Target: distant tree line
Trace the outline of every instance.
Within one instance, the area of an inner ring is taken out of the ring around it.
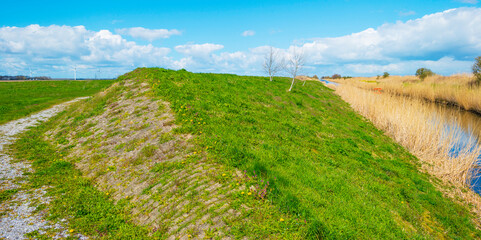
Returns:
[[[51,80],[51,78],[46,76],[41,76],[31,77],[20,75],[16,76],[0,76],[0,80]]]
[[[320,78],[325,79],[338,79],[342,78],[344,79],[353,78],[350,76],[342,76],[339,74],[334,74],[331,76],[323,76]]]

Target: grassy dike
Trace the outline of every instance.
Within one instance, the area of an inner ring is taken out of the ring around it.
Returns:
[[[290,80],[279,78],[272,82],[263,77],[248,77],[224,74],[202,74],[153,68],[142,68],[121,76],[119,80],[135,79],[149,82],[157,97],[170,103],[170,107],[175,114],[175,134],[191,134],[195,136],[194,147],[203,158],[232,169],[236,168],[255,178],[259,185],[248,198],[244,192],[232,194],[250,209],[242,218],[227,222],[234,237],[266,238],[351,239],[433,239],[446,238],[461,239],[480,238],[481,234],[472,222],[473,217],[468,210],[445,197],[432,184],[440,182],[419,171],[419,161],[359,115],[329,89],[316,82],[307,82],[305,86],[295,85],[292,92],[287,92]],[[68,154],[69,148],[60,149],[48,141],[41,135],[55,127],[56,120],[72,113],[68,111],[51,121],[27,133],[12,147],[18,159],[33,160],[34,171],[26,188],[35,188],[46,184],[53,187],[50,192],[56,199],[49,208],[53,218],[67,217],[75,230],[91,236],[106,238],[136,238],[163,237],[150,233],[148,228],[135,225],[128,212],[129,202],[120,200],[115,204],[108,194],[100,191],[76,169],[74,164],[63,157]],[[88,101],[88,111],[74,118],[98,115],[105,107],[114,103],[117,96],[114,92]]]
[[[178,131],[198,134],[200,147],[206,147],[207,156],[221,163],[244,170],[253,175],[258,175],[270,183],[267,196],[279,210],[308,221],[309,226],[306,235],[313,238],[438,238],[442,236],[453,238],[464,238],[481,237],[471,221],[472,215],[464,208],[445,198],[432,184],[433,179],[418,170],[419,164],[415,158],[351,109],[347,104],[320,83],[310,81],[304,86],[296,85],[293,92],[287,92],[289,81],[281,78],[271,83],[262,77],[245,77],[223,74],[196,74],[185,71],[174,71],[162,69],[138,69],[125,75],[119,79],[146,79],[151,82],[159,97],[171,103],[171,108],[177,113]],[[206,124],[198,124],[201,118]]]

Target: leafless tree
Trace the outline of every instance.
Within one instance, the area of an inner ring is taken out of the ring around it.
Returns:
[[[290,92],[292,89],[294,85],[296,76],[297,76],[300,71],[303,67],[305,63],[305,57],[303,52],[299,50],[294,49],[285,68],[290,77],[292,77],[292,82],[290,87],[288,91]]]
[[[283,69],[284,65],[284,61],[280,58],[277,50],[276,50],[272,47],[270,47],[270,51],[266,54],[264,64],[263,66],[266,73],[269,75],[270,81],[272,81],[274,76],[281,70]]]

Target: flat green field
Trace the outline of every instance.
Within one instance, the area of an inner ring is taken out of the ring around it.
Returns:
[[[12,82],[0,82],[0,124],[23,117],[30,114],[47,108],[55,104],[70,100],[77,97],[87,96],[92,95],[109,86],[113,83],[113,80],[100,80],[96,81],[34,81]]]

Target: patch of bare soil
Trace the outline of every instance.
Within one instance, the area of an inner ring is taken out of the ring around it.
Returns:
[[[116,201],[128,201],[136,223],[151,227],[153,231],[161,231],[167,239],[209,238],[216,237],[228,239],[229,228],[225,223],[242,217],[240,212],[231,206],[229,200],[234,192],[240,190],[241,173],[224,170],[220,165],[206,161],[189,142],[196,140],[194,136],[172,132],[177,127],[174,123],[174,116],[167,102],[152,98],[148,84],[132,81],[119,83],[124,84],[125,90],[118,92],[118,100],[108,105],[101,114],[83,119],[80,124],[73,124],[74,118],[63,117],[57,128],[47,133],[47,138],[58,143],[60,147],[71,148],[70,154],[66,158],[74,162],[79,169],[94,182],[99,189],[107,193]],[[77,111],[83,111],[80,106]]]

